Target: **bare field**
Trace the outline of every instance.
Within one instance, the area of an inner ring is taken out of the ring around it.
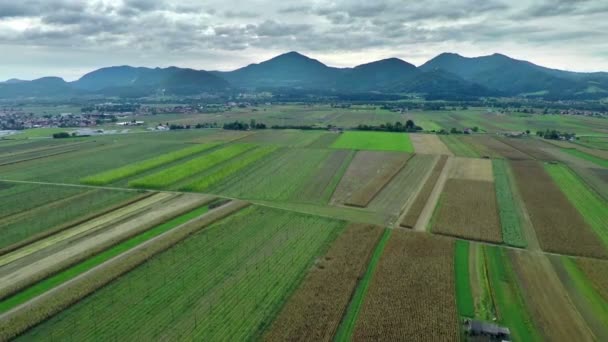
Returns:
[[[457,179],[448,179],[438,204],[432,224],[432,232],[476,240],[498,243],[502,243],[502,234],[498,214],[494,184],[492,182]]]
[[[351,197],[364,186],[380,176],[399,170],[411,155],[402,153],[394,152],[358,151],[335,191],[331,202],[342,204],[350,200]]]
[[[456,308],[453,258],[454,254],[454,240],[422,233],[413,233],[394,229],[386,246],[375,272],[358,318],[353,337],[353,341],[427,341],[431,340],[442,341],[457,341],[459,334],[458,320]]]
[[[453,155],[453,154],[448,148],[440,139],[437,135],[433,134],[410,134],[410,139],[413,143],[415,152],[421,154],[428,154]]]
[[[455,157],[453,160],[448,177],[454,179],[472,180],[493,182],[494,180],[491,160],[486,159]]]
[[[545,161],[550,161],[555,160],[555,157],[543,149],[544,144],[536,139],[526,138],[500,138],[499,141],[516,149],[538,160]]]
[[[512,161],[511,164],[521,196],[525,204],[541,247],[544,251],[572,255],[606,258],[608,253],[596,235],[587,224],[584,219],[553,181],[539,162],[533,161]]]
[[[334,242],[324,257],[317,261],[299,287],[287,302],[263,338],[267,341],[332,341],[354,291],[358,281],[363,275],[372,252],[383,231],[382,227],[360,224],[351,224]]]
[[[576,261],[577,264],[591,282],[596,291],[608,302],[608,261],[603,261],[585,258],[577,258]]]

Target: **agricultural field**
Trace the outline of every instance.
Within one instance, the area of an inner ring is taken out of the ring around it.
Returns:
[[[260,105],[219,113],[158,115],[158,120],[184,124],[257,120],[268,125],[338,125],[345,131],[278,129],[235,131],[216,129],[192,129],[61,139],[36,138],[0,141],[0,340],[263,340],[267,341],[472,340],[465,335],[465,319],[475,319],[509,328],[513,341],[608,340],[608,169],[600,163],[603,139],[583,136],[575,142],[545,141],[537,137],[507,138],[493,132],[532,130],[537,126],[591,133],[608,127],[594,118],[580,119],[554,115],[536,116],[495,113],[488,108],[429,111],[391,111],[377,106],[352,104],[348,109],[324,105]],[[349,130],[362,123],[376,125],[411,119],[427,130],[479,127],[479,134],[394,133]]]
[[[511,167],[515,176],[517,187],[528,212],[537,237],[541,247],[544,251],[564,254],[602,258],[608,257],[607,249],[581,214],[573,205],[548,173],[541,163],[534,161],[512,161]]]
[[[369,132],[364,131],[349,131],[340,135],[340,137],[330,146],[333,148],[347,149],[364,150],[381,150],[390,151],[413,152],[414,148],[408,134],[402,133]]]
[[[394,230],[386,245],[384,252],[376,268],[357,320],[353,335],[354,341],[365,341],[382,339],[393,340],[409,340],[422,338],[446,341],[451,340],[458,340],[459,333],[455,295],[455,284],[453,266],[454,240],[421,233],[410,233],[399,230]]]
[[[80,340],[89,338],[110,339],[117,338],[134,339],[167,339],[240,340],[259,336],[269,319],[275,315],[280,304],[296,285],[298,280],[313,261],[341,231],[342,222],[254,207],[250,207],[214,224],[149,260],[144,264],[33,329],[19,339],[27,340],[76,338]]]

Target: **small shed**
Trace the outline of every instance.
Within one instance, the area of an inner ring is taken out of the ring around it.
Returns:
[[[464,328],[465,332],[468,336],[475,337],[485,337],[491,341],[510,341],[510,330],[505,327],[501,327],[495,324],[481,321],[477,320],[468,319],[464,321]]]

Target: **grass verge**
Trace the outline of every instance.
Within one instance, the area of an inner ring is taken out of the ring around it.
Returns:
[[[460,316],[465,316],[471,318],[475,317],[475,311],[470,282],[469,255],[470,242],[462,240],[457,240],[455,246],[455,256],[454,260],[457,308]]]

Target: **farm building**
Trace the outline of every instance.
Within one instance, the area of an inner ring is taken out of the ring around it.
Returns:
[[[464,326],[466,335],[473,338],[474,340],[491,341],[510,341],[510,330],[507,328],[498,326],[498,325],[486,322],[475,320],[470,320],[468,319],[464,321]]]

